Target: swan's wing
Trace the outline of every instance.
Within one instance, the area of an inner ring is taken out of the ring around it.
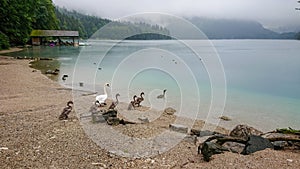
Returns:
[[[107,95],[98,95],[97,97],[96,95],[96,100],[97,100],[101,103],[105,103],[103,102],[107,99]]]

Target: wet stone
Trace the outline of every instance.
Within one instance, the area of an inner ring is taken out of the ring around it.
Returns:
[[[170,124],[169,126],[170,130],[182,133],[188,133],[188,127],[183,125],[175,124]]]

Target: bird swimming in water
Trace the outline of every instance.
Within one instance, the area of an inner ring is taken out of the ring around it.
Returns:
[[[165,94],[167,90],[165,88],[163,91],[163,94],[157,96],[157,99],[160,99],[165,98]]]
[[[101,107],[102,104],[106,105],[106,103],[105,102],[108,96],[107,94],[106,87],[110,87],[109,83],[105,83],[104,86],[104,94],[96,96],[96,98],[95,105],[98,100],[99,103]]]
[[[62,79],[65,83],[66,78],[67,80],[68,74],[67,76],[66,74],[62,76]]]
[[[73,108],[73,101],[69,101],[68,103],[67,101],[67,107],[65,107],[59,117],[59,120],[64,120],[68,119],[69,112],[70,114]]]
[[[114,102],[113,100],[111,105],[110,105],[108,109],[113,109],[117,106],[119,102],[118,98],[120,95],[118,92],[115,97],[116,97],[116,101]]]

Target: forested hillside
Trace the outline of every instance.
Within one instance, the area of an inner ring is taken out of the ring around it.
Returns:
[[[29,35],[33,29],[38,29],[51,30],[55,29],[62,30],[70,30],[79,31],[80,38],[86,39],[90,37],[99,29],[106,24],[112,21],[94,16],[85,15],[74,11],[69,11],[66,9],[53,6],[52,0],[24,0],[21,4],[19,0],[0,0],[0,50],[8,48],[11,45],[25,45],[29,40]],[[136,35],[128,39],[165,39],[169,37],[161,35],[160,34],[168,35],[169,31],[156,25],[153,26],[148,24],[140,23],[136,24],[130,23],[113,22],[115,26],[113,31],[107,32],[105,39],[106,38],[111,39],[120,39],[125,32],[130,34],[134,34],[142,32],[156,32],[151,34]]]
[[[122,22],[114,21],[107,25],[106,25],[105,29],[102,30],[94,35],[93,38],[102,39],[115,39],[122,40],[120,39],[136,40],[146,40],[165,39],[171,39],[170,35],[169,30],[158,25],[152,25],[145,23],[141,22],[137,23],[127,22]]]
[[[67,9],[56,7],[55,11],[57,19],[58,19],[59,27],[62,30],[74,30],[79,31],[79,33],[80,37],[85,39],[90,37],[91,36],[99,29],[103,26],[111,21],[107,19],[103,19],[95,16],[91,16],[82,14],[75,11],[68,11]]]
[[[107,19],[103,19],[95,16],[90,16],[79,13],[75,11],[68,11],[67,9],[56,7],[55,11],[59,24],[59,28],[63,30],[75,30],[79,31],[80,37],[85,39],[91,37],[95,32],[108,23],[111,23],[107,25],[109,28],[102,31],[97,35],[94,36],[94,38],[107,39],[122,39],[124,38],[132,40],[163,39],[169,39],[171,38],[165,35],[169,35],[169,31],[167,29],[157,25],[152,25],[144,23],[138,23],[124,22],[112,21]],[[132,35],[134,36],[127,37],[127,35]]]

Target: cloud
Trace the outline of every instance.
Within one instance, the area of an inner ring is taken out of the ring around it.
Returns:
[[[55,4],[59,6],[77,10],[84,12],[88,14],[95,15],[111,19],[115,19],[136,13],[151,12],[162,12],[181,16],[185,17],[200,16],[218,18],[223,18],[246,19],[255,20],[260,22],[267,27],[273,28],[278,27],[282,27],[300,24],[299,22],[300,16],[300,11],[296,11],[294,7],[300,6],[297,2],[297,0],[225,0],[172,0],[111,0],[107,1],[101,0],[53,0]]]

